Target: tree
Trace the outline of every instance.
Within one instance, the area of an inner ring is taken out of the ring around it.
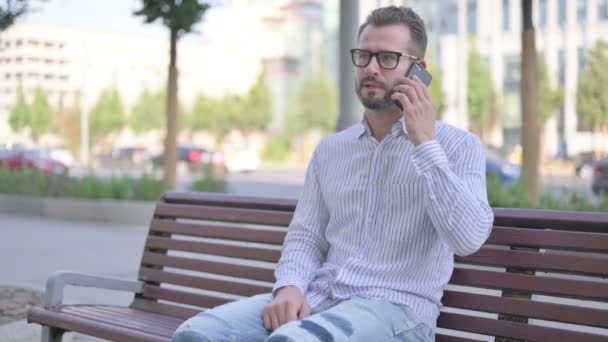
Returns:
[[[192,31],[195,24],[202,20],[204,13],[209,9],[210,5],[196,0],[142,0],[142,8],[133,14],[145,17],[145,23],[152,23],[159,20],[169,29],[170,39],[170,60],[168,74],[167,119],[167,129],[165,138],[164,179],[164,185],[167,190],[175,188],[176,172],[177,150],[178,109],[178,71],[176,63],[177,57],[177,43],[181,36]]]
[[[191,128],[194,130],[201,130],[210,132],[219,140],[225,136],[235,124],[227,106],[234,98],[230,98],[218,99],[199,94],[195,100],[190,118],[191,124]]]
[[[17,19],[29,11],[29,5],[27,0],[5,0],[4,5],[0,5],[0,31],[2,31],[13,25],[16,20]]]
[[[89,114],[89,122],[90,140],[94,143],[103,137],[113,132],[118,131],[124,127],[125,121],[124,109],[122,101],[117,89],[115,88],[103,90],[97,102]]]
[[[146,88],[140,95],[138,101],[134,106],[130,118],[130,125],[134,131],[139,133],[162,128],[165,123],[166,91],[163,89],[153,93]]]
[[[439,69],[433,64],[428,63],[427,67],[427,71],[432,75],[432,81],[429,87],[430,92],[436,107],[437,119],[441,119],[443,116],[443,111],[445,106],[444,101],[442,79],[442,75]]]
[[[53,119],[54,115],[52,110],[44,93],[40,87],[37,87],[34,92],[34,99],[29,111],[29,125],[31,129],[31,135],[34,140],[38,140],[40,136],[51,131],[53,124]]]
[[[497,97],[492,80],[490,70],[472,43],[470,48],[468,62],[468,81],[467,102],[470,124],[473,131],[484,141],[486,140],[486,133],[491,128],[496,111],[495,108]]]
[[[308,130],[315,128],[319,128],[325,133],[333,132],[337,117],[338,106],[337,91],[325,73],[321,71],[317,73],[304,83],[300,91],[291,103],[289,107],[286,128],[287,134],[291,136],[301,134]]]
[[[13,107],[11,108],[9,116],[9,125],[13,131],[17,132],[29,126],[30,120],[30,109],[25,97],[22,85],[20,84],[18,89],[17,100]]]
[[[247,130],[261,130],[265,129],[269,122],[271,109],[271,96],[270,91],[265,82],[265,73],[263,70],[259,75],[255,83],[251,88],[247,96],[245,103],[245,110],[242,114],[245,128]]]
[[[65,144],[70,151],[75,154],[77,153],[80,145],[81,123],[81,110],[80,105],[76,102],[70,106],[64,106],[63,98],[60,98],[60,103],[56,112],[54,123],[55,131],[64,138]]]
[[[524,187],[527,193],[529,203],[535,206],[539,205],[539,171],[540,155],[539,151],[540,137],[538,133],[540,129],[540,113],[537,57],[535,39],[535,32],[532,19],[532,0],[521,0],[522,16],[522,34],[521,39],[522,45],[521,49],[522,53],[521,84],[520,92],[522,108],[521,141],[523,156]]]
[[[584,70],[581,75],[577,91],[577,110],[579,118],[585,126],[591,127],[595,141],[594,146],[595,154],[600,153],[597,147],[597,133],[604,127],[608,127],[608,89],[606,85],[608,81],[608,56],[605,45],[598,41],[595,47],[588,52],[588,62]]]
[[[540,153],[541,159],[545,154],[545,147],[544,134],[546,123],[555,112],[557,110],[563,106],[564,102],[564,91],[563,87],[553,87],[548,76],[547,66],[544,58],[540,58],[538,66],[539,76],[540,117]]]

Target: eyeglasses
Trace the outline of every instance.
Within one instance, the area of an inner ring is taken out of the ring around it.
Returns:
[[[405,54],[398,52],[390,51],[386,51],[372,52],[368,50],[360,49],[350,49],[352,60],[354,65],[358,67],[366,67],[371,61],[372,57],[376,56],[377,61],[381,68],[388,70],[391,70],[396,68],[400,60],[400,57],[405,57],[417,61],[421,58],[414,56]]]

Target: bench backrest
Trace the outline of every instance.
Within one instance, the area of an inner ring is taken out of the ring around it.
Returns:
[[[456,258],[456,267],[442,301],[444,306],[438,322],[438,341],[466,341],[470,339],[455,336],[484,339],[495,336],[542,341],[550,340],[606,341],[608,332],[608,214],[510,209],[495,209],[495,227],[486,245],[474,255]],[[169,193],[164,195],[156,207],[145,246],[139,276],[146,284],[144,292],[135,298],[132,307],[187,318],[201,311],[246,296],[270,292],[274,281],[273,270],[280,256],[280,249],[296,204],[296,200],[245,197],[206,193]],[[461,335],[462,331],[476,335]]]

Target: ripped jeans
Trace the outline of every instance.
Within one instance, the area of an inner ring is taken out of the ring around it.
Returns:
[[[434,334],[430,328],[419,320],[410,308],[382,301],[366,299],[356,297],[348,300],[340,301],[329,300],[314,308],[311,315],[305,319],[288,323],[273,331],[265,330],[263,320],[263,309],[272,299],[272,294],[263,294],[223,305],[201,313],[189,319],[180,325],[172,338],[171,342],[235,342],[246,341],[289,342],[376,341],[380,342],[391,341],[434,341]]]

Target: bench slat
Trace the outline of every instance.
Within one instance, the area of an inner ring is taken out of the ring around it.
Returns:
[[[237,265],[230,263],[210,261],[173,256],[159,253],[145,252],[142,259],[142,265],[148,265],[165,266],[175,268],[223,275],[263,281],[275,282],[274,270],[260,267],[251,266]]]
[[[141,298],[136,297],[132,303],[131,303],[130,307],[137,310],[141,310],[146,312],[166,315],[171,317],[179,319],[183,321],[188,318],[192,317],[201,312],[201,310],[186,307],[164,303],[159,302],[152,300]]]
[[[277,262],[280,256],[280,251],[262,248],[228,245],[223,244],[173,239],[161,237],[149,236],[146,242],[146,248],[158,248],[163,249],[198,253],[207,254],[230,257],[241,258],[273,262]]]
[[[608,301],[608,283],[602,282],[567,279],[502,272],[479,270],[460,268],[456,267],[449,282],[450,284],[488,288],[493,289],[503,289],[529,292],[538,294],[570,297],[579,299],[592,300]]]
[[[272,291],[272,286],[264,286],[214,279],[206,277],[187,275],[164,271],[156,270],[148,268],[141,268],[139,275],[141,280],[172,284],[213,291],[246,296],[251,296],[264,293],[268,293]]]
[[[283,226],[288,226],[294,214],[289,212],[266,210],[215,207],[209,206],[201,206],[182,204],[174,204],[158,203],[154,213],[154,217],[167,217],[193,219],[215,220],[227,222],[237,222],[255,224],[259,224]]]
[[[599,335],[581,332],[541,326],[521,323],[510,321],[464,315],[446,312],[442,312],[438,320],[438,327],[455,330],[476,333],[485,335],[514,338],[532,341],[566,341],[589,342],[605,342],[608,337]]]
[[[559,322],[601,327],[608,327],[608,315],[605,310],[579,307],[578,306],[558,304],[527,300],[493,296],[460,292],[446,290],[442,299],[442,303],[448,307],[467,309],[486,312],[516,315],[531,318],[535,318]]]
[[[165,321],[158,319],[152,322],[148,321],[141,321],[139,315],[134,312],[129,315],[125,315],[109,314],[94,307],[86,306],[68,306],[61,309],[61,312],[85,319],[90,319],[121,327],[145,332],[159,336],[170,337],[179,324],[174,321]],[[173,322],[173,324],[166,324],[169,323]]]
[[[608,252],[608,234],[579,232],[531,229],[495,226],[487,242],[488,243],[547,248],[572,249],[601,251]]]
[[[455,260],[459,262],[476,264],[518,267],[529,269],[552,271],[559,271],[573,274],[596,275],[608,276],[608,258],[604,257],[565,255],[559,254],[531,252],[527,251],[507,250],[484,247],[475,253],[465,257],[455,256]]]
[[[460,337],[449,335],[440,334],[436,334],[435,337],[435,342],[477,342],[481,340],[470,339],[461,337]]]
[[[174,327],[180,324],[184,321],[179,318],[156,313],[148,312],[127,307],[101,306],[95,306],[96,310],[121,317],[132,317],[135,312],[137,314],[135,319],[139,322],[150,323],[161,326],[170,327]]]
[[[39,307],[32,307],[28,313],[28,322],[33,322],[66,330],[83,333],[88,335],[119,342],[167,342],[167,338],[162,337],[140,331],[117,326],[111,324],[83,318],[68,314],[46,309]]]
[[[163,195],[163,200],[168,203],[190,204],[215,206],[257,209],[283,211],[293,212],[297,203],[297,200],[285,198],[257,197],[251,196],[244,196],[227,194],[192,192],[168,192]]]
[[[180,234],[189,236],[211,238],[227,239],[231,240],[275,244],[282,244],[285,236],[285,232],[258,229],[227,227],[217,225],[203,224],[196,224],[177,222],[173,220],[153,219],[151,223],[150,230],[156,232]]]
[[[209,295],[197,294],[172,289],[157,287],[158,286],[145,285],[143,292],[143,296],[148,298],[157,299],[204,308],[211,308],[233,301],[232,299],[217,297]]]

